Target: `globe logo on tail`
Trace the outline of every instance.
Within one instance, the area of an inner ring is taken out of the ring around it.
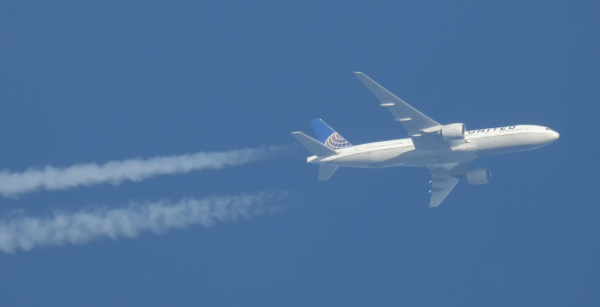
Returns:
[[[330,148],[335,150],[343,148],[351,147],[353,145],[349,143],[349,142],[336,132],[329,136],[324,144],[326,146]]]

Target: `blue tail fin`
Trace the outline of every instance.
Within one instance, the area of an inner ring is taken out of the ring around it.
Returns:
[[[312,119],[311,122],[316,135],[318,141],[322,143],[326,146],[332,149],[339,149],[353,146],[349,142],[330,127],[320,119]]]

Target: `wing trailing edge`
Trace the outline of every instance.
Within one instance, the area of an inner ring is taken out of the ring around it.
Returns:
[[[431,185],[432,183],[432,188],[430,192],[431,198],[429,207],[431,208],[438,207],[453,189],[460,179],[459,179],[458,175],[465,172],[470,162],[464,162],[462,163],[455,163],[443,164],[428,166],[430,172],[432,176]]]
[[[407,130],[409,135],[416,136],[426,129],[430,130],[441,126],[440,124],[422,113],[387,90],[362,72],[353,72],[355,75],[381,102],[380,106],[386,107],[394,116],[396,121],[401,122]]]

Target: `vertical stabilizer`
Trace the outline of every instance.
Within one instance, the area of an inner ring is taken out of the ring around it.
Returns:
[[[320,119],[312,119],[311,122],[316,135],[318,141],[322,143],[326,146],[330,148],[335,150],[349,147],[353,146],[349,142],[329,126],[324,122]]]
[[[319,169],[318,180],[321,181],[327,181],[334,173],[339,167],[340,166],[328,165],[319,165]]]

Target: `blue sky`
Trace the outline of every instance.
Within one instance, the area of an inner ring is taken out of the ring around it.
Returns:
[[[593,1],[435,2],[201,2],[12,2],[0,3],[0,142],[2,149],[0,169],[15,172],[38,168],[203,152],[215,152],[267,145],[293,146],[287,154],[243,165],[156,177],[118,185],[102,184],[56,191],[40,190],[14,198],[0,197],[0,213],[5,221],[19,215],[47,217],[57,210],[72,212],[89,208],[121,208],[133,202],[169,202],[256,193],[261,191],[288,192],[286,197],[267,201],[280,212],[205,227],[198,225],[159,234],[145,232],[137,238],[100,239],[81,245],[48,246],[10,254],[0,253],[0,305],[5,306],[424,306],[440,305],[455,306],[591,306],[600,304],[598,200],[597,123],[599,97],[600,5]],[[341,169],[327,183],[317,182],[317,167],[304,163],[308,152],[295,144],[290,132],[299,130],[312,135],[310,119],[321,118],[354,144],[404,137],[406,132],[350,72],[360,70],[439,123],[464,122],[468,129],[523,124],[547,125],[562,134],[556,143],[535,151],[480,158],[473,165],[492,168],[493,182],[476,187],[460,183],[438,209],[428,209],[429,175],[425,168]]]

